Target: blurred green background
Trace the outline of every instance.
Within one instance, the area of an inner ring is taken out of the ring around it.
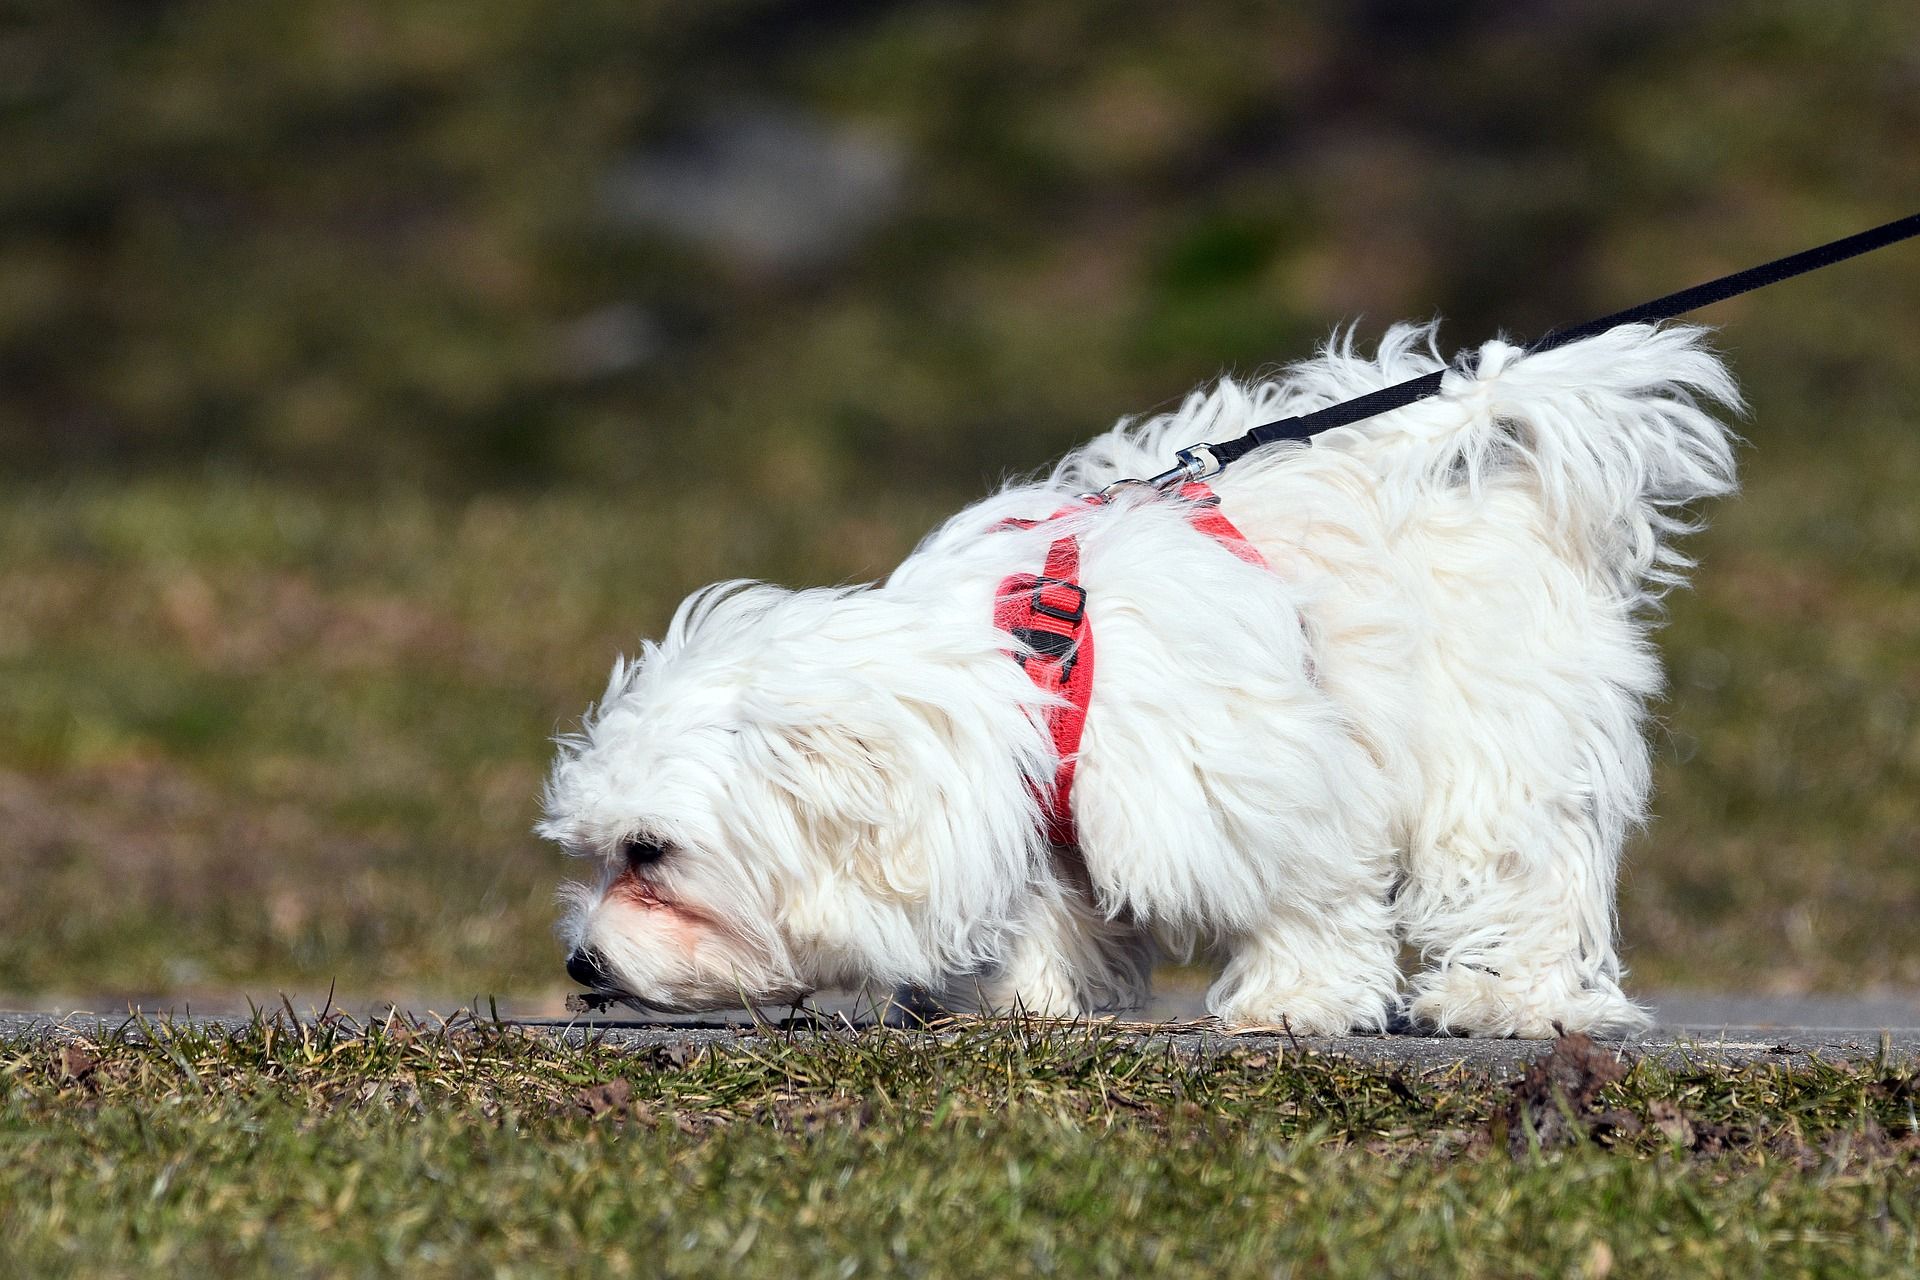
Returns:
[[[736,574],[825,583],[880,574],[939,516],[997,480],[1218,373],[1302,356],[1335,324],[1444,316],[1450,346],[1583,318],[1920,208],[1920,13],[1899,2],[1325,4],[529,3],[524,0],[11,0],[0,23],[0,996],[20,1001],[341,987],[365,995],[496,991],[535,1001],[564,990],[548,902],[569,866],[527,835],[549,738],[599,692],[606,668],[695,584]],[[1695,592],[1675,598],[1664,643],[1675,687],[1659,711],[1659,821],[1632,851],[1621,905],[1629,959],[1642,985],[1791,990],[1920,985],[1920,435],[1920,250],[1908,245],[1708,312],[1752,400],[1745,495],[1716,509]]]

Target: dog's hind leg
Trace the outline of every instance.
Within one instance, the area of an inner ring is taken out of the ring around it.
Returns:
[[[1397,903],[1408,941],[1419,949],[1428,966],[1413,978],[1408,1013],[1416,1023],[1444,1032],[1499,1036],[1549,1037],[1557,1030],[1624,1033],[1645,1028],[1650,1018],[1620,990],[1621,969],[1613,942],[1612,895],[1617,848],[1594,820],[1589,805],[1570,800],[1538,808],[1531,817],[1532,836],[1497,854],[1473,844],[1444,841],[1419,853]]]
[[[1524,600],[1503,599],[1496,583],[1479,583],[1475,592],[1501,617],[1523,616],[1525,596],[1534,600],[1535,622],[1502,640],[1455,618],[1445,634],[1470,637],[1478,652],[1456,644],[1441,665],[1472,674],[1428,694],[1444,736],[1427,747],[1426,795],[1408,824],[1403,882],[1395,906],[1405,937],[1425,963],[1412,982],[1408,1014],[1417,1023],[1445,1031],[1482,1035],[1551,1036],[1556,1024],[1568,1030],[1625,1032],[1646,1026],[1647,1016],[1624,995],[1615,943],[1614,897],[1620,854],[1629,833],[1644,816],[1650,780],[1648,749],[1641,731],[1643,701],[1658,684],[1658,673],[1637,625],[1618,602],[1579,603],[1573,592],[1515,574],[1510,579]]]

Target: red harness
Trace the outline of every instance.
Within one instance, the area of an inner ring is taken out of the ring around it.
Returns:
[[[1080,584],[1080,550],[1077,538],[1068,534],[1051,542],[1041,574],[1017,573],[1002,580],[995,605],[995,624],[1026,648],[1012,654],[1040,690],[1065,699],[1047,708],[1047,723],[1060,762],[1053,781],[1039,796],[1049,840],[1056,846],[1072,847],[1078,844],[1069,797],[1091,697],[1094,651],[1092,629],[1086,613],[1086,592]],[[1221,512],[1219,498],[1204,482],[1183,483],[1176,492],[1186,503],[1189,523],[1245,562],[1267,568],[1265,558]],[[1001,528],[1029,529],[1071,515],[1103,500],[1092,498],[1061,508],[1045,521],[1012,519],[1002,522]]]

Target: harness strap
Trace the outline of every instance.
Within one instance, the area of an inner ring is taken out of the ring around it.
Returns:
[[[1258,550],[1220,510],[1220,497],[1203,482],[1189,482],[1179,486],[1178,495],[1189,502],[1189,522],[1199,531],[1207,534],[1240,559],[1261,568],[1271,567]]]
[[[1076,536],[1069,533],[1051,541],[1041,574],[1017,573],[1002,580],[995,602],[995,624],[1022,646],[1009,652],[1039,689],[1058,698],[1045,710],[1047,725],[1059,761],[1053,781],[1038,794],[1049,842],[1064,849],[1078,845],[1069,798],[1091,698],[1094,664],[1094,639],[1086,608],[1087,594],[1080,582],[1080,547]],[[1266,560],[1220,510],[1220,500],[1208,485],[1194,481],[1179,488],[1190,524],[1245,562],[1267,568]],[[1044,521],[1009,519],[996,527],[1004,529],[1030,529],[1080,512],[1105,500],[1091,497],[1062,508]]]
[[[1003,579],[995,603],[995,624],[1022,646],[1011,652],[1038,689],[1059,699],[1046,708],[1047,725],[1060,761],[1052,784],[1040,796],[1049,842],[1065,846],[1076,842],[1066,797],[1070,791],[1091,694],[1094,653],[1091,631],[1086,618],[1086,593],[1080,582],[1079,540],[1069,534],[1050,543],[1041,575],[1018,573]],[[1008,520],[1000,528],[1032,529],[1044,521]],[[1081,508],[1069,505],[1048,519],[1071,515]]]

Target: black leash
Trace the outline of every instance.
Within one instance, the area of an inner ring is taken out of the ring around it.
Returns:
[[[1909,239],[1920,235],[1920,213],[1850,236],[1706,282],[1570,328],[1552,330],[1526,347],[1529,354],[1552,350],[1627,324],[1669,320],[1694,310]],[[1361,421],[1438,394],[1447,369],[1438,371],[1300,416],[1264,424],[1231,441],[1193,445],[1176,451],[1177,466],[1144,482],[1156,487],[1206,479],[1260,446],[1282,441],[1307,440],[1323,431]]]

